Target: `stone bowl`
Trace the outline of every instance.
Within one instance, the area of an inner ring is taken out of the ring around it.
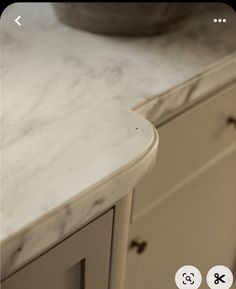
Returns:
[[[73,27],[87,31],[109,35],[141,36],[152,35],[175,29],[181,23],[183,24],[186,18],[198,10],[199,4],[189,3],[118,3],[115,2],[111,3],[72,3],[52,3],[53,6],[58,19],[62,22]]]

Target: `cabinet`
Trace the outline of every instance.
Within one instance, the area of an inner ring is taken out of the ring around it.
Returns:
[[[144,213],[163,199],[177,187],[183,181],[213,158],[236,140],[236,134],[233,123],[226,123],[230,116],[236,116],[236,85],[231,85],[224,89],[210,96],[203,101],[158,128],[160,140],[158,151],[157,164],[154,169],[140,185],[135,190],[133,209],[133,220],[137,219]]]
[[[137,187],[134,191],[131,223],[129,237],[125,289],[171,289],[177,288],[175,284],[175,272],[184,265],[194,265],[202,272],[203,281],[201,288],[208,288],[205,277],[209,269],[216,265],[226,265],[236,274],[236,132],[235,128],[236,106],[236,87],[235,83],[217,92],[166,122],[158,128],[160,143],[156,165],[146,178]]]
[[[61,289],[104,289],[108,288],[112,232],[113,214],[113,208],[91,223],[81,229],[53,248],[46,252],[38,258],[15,273],[2,282],[2,289]]]
[[[204,169],[192,180],[178,190],[168,199],[151,210],[139,219],[132,225],[130,235],[130,240],[136,240],[141,243],[144,241],[148,244],[145,250],[139,255],[135,247],[129,250],[128,255],[126,282],[125,289],[141,289],[146,288],[150,289],[167,288],[171,289],[176,287],[174,279],[177,269],[184,265],[194,265],[201,271],[203,278],[203,282],[201,288],[208,288],[205,279],[206,274],[211,267],[221,264],[227,266],[234,271],[236,264],[236,174],[236,145],[232,149],[216,159],[215,163]]]

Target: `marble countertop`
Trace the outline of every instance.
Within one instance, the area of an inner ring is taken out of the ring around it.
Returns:
[[[80,225],[116,201],[132,189],[144,174],[153,164],[157,149],[158,137],[150,122],[156,123],[159,119],[185,104],[203,96],[220,86],[236,78],[236,40],[234,36],[235,14],[226,6],[219,5],[214,8],[193,17],[178,31],[161,36],[137,38],[108,37],[83,32],[58,23],[51,6],[45,3],[21,4],[10,5],[5,11],[1,19],[2,66],[2,146],[1,243],[6,260],[2,267],[2,275],[6,276],[47,247],[61,239]],[[227,17],[227,22],[221,25],[213,23],[213,19],[219,14],[219,10],[222,17]],[[17,26],[13,20],[20,14],[22,26]]]

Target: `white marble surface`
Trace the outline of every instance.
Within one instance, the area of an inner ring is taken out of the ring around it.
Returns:
[[[68,200],[64,201],[55,193],[51,193],[48,199],[54,198],[61,201],[61,206],[55,210],[51,211],[47,210],[47,214],[29,227],[8,240],[2,244],[2,266],[1,270],[2,278],[17,270],[17,269],[37,256],[48,248],[55,244],[73,232],[86,222],[113,205],[118,200],[131,191],[140,181],[143,176],[151,169],[155,162],[158,143],[158,136],[154,133],[154,138],[148,150],[143,152],[143,155],[111,174],[106,179],[102,179],[99,183],[91,185],[88,189],[80,193],[75,194],[73,198],[70,197],[70,191],[66,189],[64,195]],[[47,199],[43,199],[43,203],[47,205]],[[41,202],[42,198],[37,198],[37,202]]]
[[[230,82],[236,81],[236,55],[231,55],[225,58],[222,61],[218,61],[217,64],[210,67],[203,72],[178,85],[174,87],[168,91],[161,94],[156,97],[153,97],[144,103],[139,104],[133,108],[136,111],[151,122],[156,125],[158,125],[164,122],[169,118],[174,116],[177,113],[186,107],[194,103],[199,101],[223,86]]]
[[[229,8],[224,8],[228,21],[224,25],[213,24],[212,17],[220,13],[207,12],[193,18],[179,31],[158,37],[142,38],[118,38],[95,35],[69,28],[58,23],[49,4],[14,4],[5,11],[1,20],[2,60],[2,147],[1,242],[6,261],[3,265],[3,277],[12,272],[25,262],[65,236],[81,224],[110,205],[134,187],[137,182],[152,164],[157,146],[157,139],[151,124],[128,108],[134,108],[150,120],[155,122],[165,114],[187,102],[203,95],[218,85],[235,79],[235,55],[236,43],[233,32],[236,22]],[[13,21],[19,14],[22,24],[19,28]],[[223,78],[219,76],[219,71],[224,72]]]

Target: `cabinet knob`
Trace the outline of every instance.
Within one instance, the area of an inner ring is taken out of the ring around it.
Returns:
[[[232,125],[233,125],[236,130],[236,117],[232,116],[229,116],[227,119],[227,124]]]
[[[147,242],[145,241],[141,241],[133,240],[130,244],[130,248],[133,249],[133,248],[136,249],[137,254],[141,254],[146,250],[147,246]]]

